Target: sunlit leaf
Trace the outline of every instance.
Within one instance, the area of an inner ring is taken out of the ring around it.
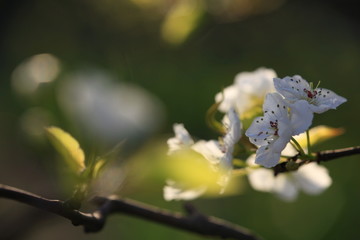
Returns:
[[[173,7],[169,10],[163,23],[161,31],[163,39],[168,43],[176,45],[180,44],[185,41],[192,31],[197,27],[199,19],[203,15],[204,11],[204,7],[202,1],[194,0],[182,0],[173,5]]]
[[[232,181],[228,183],[225,189],[221,182],[228,177],[230,177],[230,172],[224,169],[219,166],[214,166],[206,159],[200,154],[190,149],[181,150],[174,153],[169,156],[166,162],[164,162],[164,166],[167,172],[168,177],[173,181],[179,183],[186,189],[190,189],[202,187],[206,187],[206,191],[205,195],[210,196],[219,196],[225,190],[225,194],[232,194],[240,189],[238,184],[237,184]]]
[[[59,154],[61,155],[71,170],[78,174],[80,174],[85,168],[85,157],[84,153],[76,139],[75,139],[68,133],[57,127],[52,126],[45,129],[48,137],[50,141]]]
[[[344,129],[340,128],[334,128],[327,126],[323,125],[319,125],[309,130],[310,137],[310,141],[312,145],[317,144],[335,137],[340,135],[344,133]],[[303,133],[298,136],[295,136],[295,138],[302,147],[305,148],[307,147],[307,142],[306,133]]]
[[[121,141],[109,151],[104,154],[100,156],[97,156],[92,158],[90,157],[88,161],[88,165],[84,174],[86,176],[92,179],[99,177],[99,176],[106,165],[117,157],[125,141]]]

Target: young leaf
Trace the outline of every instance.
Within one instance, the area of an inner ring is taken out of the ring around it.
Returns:
[[[75,139],[68,133],[57,127],[52,126],[45,128],[47,136],[54,147],[57,151],[63,158],[68,165],[71,170],[78,174],[80,174],[85,168],[85,157],[84,153],[76,139]]]

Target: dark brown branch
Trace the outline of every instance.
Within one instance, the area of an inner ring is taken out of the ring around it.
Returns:
[[[276,175],[280,173],[282,173],[292,171],[288,169],[287,165],[289,161],[294,161],[299,164],[299,166],[312,162],[324,162],[336,159],[343,157],[359,154],[360,154],[360,146],[355,146],[357,147],[352,147],[340,149],[332,150],[327,150],[318,152],[315,154],[315,158],[310,160],[304,160],[298,159],[299,155],[297,155],[291,158],[289,158],[287,162],[283,162],[278,164],[274,167],[273,166],[274,174]]]
[[[74,225],[83,225],[85,232],[96,232],[101,230],[104,225],[108,215],[113,214],[126,214],[132,216],[138,217],[165,225],[203,235],[207,236],[236,239],[249,240],[255,240],[260,239],[248,230],[244,228],[214,217],[204,215],[200,213],[194,208],[188,205],[186,208],[188,215],[183,214],[162,209],[131,200],[125,199],[120,199],[113,197],[107,198],[101,197],[97,197],[92,201],[100,208],[92,213],[84,213],[80,211],[72,209],[63,201],[47,199],[39,196],[16,188],[0,184],[0,197],[6,198],[18,201],[61,216],[71,220]]]
[[[333,150],[322,151],[317,153],[316,157],[316,161],[321,162],[325,161],[329,161],[335,159],[347,156],[355,155],[356,154],[360,154],[360,146],[356,146],[356,147],[345,148],[341,149]]]
[[[71,220],[74,225],[82,225],[85,227],[85,231],[97,231],[101,229],[104,223],[103,216],[102,212],[100,210],[93,213],[83,213],[77,210],[69,208],[64,201],[47,199],[29,192],[16,188],[1,184],[0,185],[0,197],[6,198],[18,201],[26,204],[58,215]]]

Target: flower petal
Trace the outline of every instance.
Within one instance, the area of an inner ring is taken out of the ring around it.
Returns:
[[[272,192],[275,181],[275,178],[274,173],[272,170],[263,168],[259,168],[257,169],[249,169],[248,179],[250,184],[255,190],[267,192]],[[252,166],[256,165],[255,162],[255,154],[253,154],[247,159],[247,163]]]
[[[313,118],[313,112],[310,108],[311,103],[310,105],[306,100],[299,100],[292,104],[290,104],[290,111],[291,125],[293,129],[293,131],[292,135],[297,135],[304,132],[305,131],[311,126]]]
[[[232,85],[227,87],[223,90],[223,91],[216,94],[215,99],[216,102],[220,102],[221,100],[221,103],[218,108],[220,112],[225,112],[229,111],[229,109],[235,106],[239,95],[239,90],[238,86],[234,85]]]
[[[266,117],[258,117],[253,120],[253,121],[251,125],[247,130],[245,134],[247,136],[248,136],[251,143],[259,147],[261,146],[265,146],[269,144],[269,141],[273,140],[273,136],[275,132],[276,131],[268,126],[270,126],[269,124],[270,120]]]
[[[307,94],[304,90],[304,89],[308,90],[312,90],[311,89],[307,81],[302,78],[302,77],[298,75],[294,75],[296,76],[290,77],[288,76],[284,78],[275,78],[274,81],[274,85],[276,90],[285,97],[288,101],[293,102],[294,102],[301,99],[305,99],[307,98]]]
[[[225,147],[227,148],[232,147],[238,142],[241,136],[241,123],[239,118],[238,115],[234,109],[235,108],[231,108],[225,116],[223,120],[223,124],[225,127],[227,132],[223,139]]]
[[[274,151],[270,144],[269,146],[262,146],[256,150],[256,158],[255,163],[263,166],[267,168],[269,168],[273,167],[279,162],[280,158],[280,152]]]
[[[280,94],[276,93],[267,93],[265,101],[263,107],[264,115],[269,117],[271,121],[289,119],[288,114],[288,112],[286,104],[283,98]]]
[[[278,197],[285,201],[294,201],[296,198],[298,194],[298,188],[296,184],[289,173],[283,173],[276,176],[275,183],[273,191],[275,192]]]
[[[235,80],[235,82],[239,88],[244,94],[248,94],[254,96],[261,97],[265,96],[266,93],[275,91],[273,84],[273,78],[276,78],[277,76],[274,70],[266,68],[258,68],[258,69],[252,72],[242,72],[236,75]]]
[[[212,140],[208,141],[200,140],[193,145],[192,144],[192,149],[201,154],[212,164],[218,164],[220,163],[220,159],[224,156],[224,152],[222,151],[221,150],[221,146],[220,146],[218,141]]]
[[[222,112],[226,112],[232,107],[236,108],[243,118],[249,114],[252,116],[253,112],[263,101],[265,94],[271,92],[275,91],[273,84],[273,80],[276,76],[275,70],[264,68],[260,68],[252,72],[242,72],[236,75],[234,82],[231,86],[225,88],[222,92],[218,93],[215,97],[215,101],[218,102],[222,101],[218,109]]]
[[[315,163],[310,163],[303,166],[299,168],[297,172],[292,173],[293,175],[296,179],[300,187],[305,193],[314,195],[322,193],[322,192],[332,184],[332,180],[328,173],[328,171],[325,167],[321,166],[314,162]]]
[[[289,142],[281,153],[281,155],[288,156],[294,156],[299,153],[298,152],[293,146],[293,145],[289,144],[291,143]]]
[[[322,113],[330,109],[336,109],[338,106],[347,101],[348,100],[338,95],[332,91],[324,88],[316,88],[315,90],[317,93],[316,99],[314,100],[314,104],[311,104],[311,110],[317,113]]]
[[[170,180],[168,180],[166,185],[163,190],[164,198],[166,201],[177,200],[191,200],[197,198],[201,195],[206,191],[206,187],[200,187],[193,189],[188,189],[184,190],[178,185],[174,182]]]
[[[175,137],[168,139],[167,143],[169,147],[168,155],[175,151],[180,150],[181,148],[185,146],[190,147],[194,142],[187,130],[185,129],[183,124],[174,124],[173,127],[175,133]]]

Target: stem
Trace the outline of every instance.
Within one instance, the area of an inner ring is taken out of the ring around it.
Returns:
[[[295,138],[291,137],[291,141],[296,145],[296,148],[299,152],[301,156],[306,156],[306,155],[303,149],[299,143],[297,142]]]
[[[360,146],[355,146],[357,147],[352,147],[340,149],[323,151],[317,153],[316,156],[315,161],[319,162],[328,161],[339,158],[347,156],[355,155],[356,154],[360,154]]]
[[[306,131],[307,142],[307,146],[308,152],[307,150],[308,155],[311,155],[311,150],[310,137],[309,130]]]
[[[340,149],[323,151],[317,152],[317,153],[310,156],[309,154],[306,159],[302,160],[298,163],[301,165],[307,164],[311,162],[318,162],[318,163],[332,160],[344,157],[349,156],[360,154],[360,146],[355,146],[357,147],[352,147]],[[274,173],[276,175],[280,173],[286,172],[290,172],[289,171],[286,167],[286,162],[282,162],[273,167]],[[298,160],[298,156],[294,156],[293,158],[288,158],[293,160]]]

